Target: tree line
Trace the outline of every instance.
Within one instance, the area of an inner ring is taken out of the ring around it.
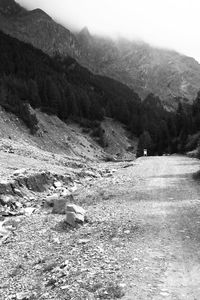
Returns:
[[[64,121],[70,118],[79,122],[84,119],[91,121],[89,122],[101,121],[106,117],[110,117],[123,123],[132,134],[139,137],[138,156],[142,155],[142,149],[147,147],[150,155],[179,152],[185,151],[185,146],[189,135],[193,134],[199,130],[200,122],[200,92],[193,106],[185,107],[180,103],[176,112],[169,112],[165,110],[160,99],[156,96],[150,93],[142,102],[137,93],[124,84],[105,76],[95,75],[85,68],[81,66],[73,59],[69,57],[63,59],[57,55],[53,58],[30,45],[22,42],[5,34],[0,31],[0,105],[19,116],[31,129],[32,125],[37,130],[36,120],[30,112],[29,105],[34,108],[40,108],[41,110],[50,114],[54,114]]]

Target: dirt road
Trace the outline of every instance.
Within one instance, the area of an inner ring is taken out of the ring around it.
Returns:
[[[123,272],[126,276],[127,283],[130,287],[129,291],[123,299],[129,300],[140,299],[185,299],[189,300],[200,299],[200,185],[192,179],[192,173],[199,169],[199,161],[193,159],[177,156],[167,157],[142,158],[136,161],[137,165],[124,170],[124,174],[119,173],[119,181],[123,190],[128,192],[124,192],[123,197],[127,204],[127,210],[124,211],[138,227],[138,233],[133,233],[126,245],[126,253],[119,255],[119,259],[124,260],[124,265]],[[139,179],[136,185],[132,186],[131,182],[134,177]]]

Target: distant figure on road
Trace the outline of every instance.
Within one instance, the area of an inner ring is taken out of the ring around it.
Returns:
[[[144,156],[147,156],[147,149],[144,149]]]

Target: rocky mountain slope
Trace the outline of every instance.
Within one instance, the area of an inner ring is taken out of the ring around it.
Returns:
[[[85,128],[85,129],[76,123],[69,121],[66,123],[62,121],[56,116],[49,115],[38,110],[34,110],[39,124],[37,134],[34,135],[30,134],[30,131],[22,120],[13,114],[6,111],[0,106],[0,151],[7,153],[12,153],[33,159],[37,156],[42,160],[46,161],[54,155],[59,157],[63,156],[67,159],[87,160],[88,161],[101,160],[105,158],[109,155],[125,159],[130,159],[135,157],[137,141],[137,138],[131,139],[127,138],[130,134],[121,123],[108,118],[105,119],[101,124],[104,130],[105,137],[107,144],[107,148],[102,148],[92,134],[91,130]]]
[[[117,79],[133,88],[143,98],[151,92],[157,95],[166,103],[168,107],[174,106],[174,102],[178,98],[188,98],[190,102],[194,99],[200,87],[200,65],[193,59],[180,54],[174,51],[154,48],[144,43],[131,42],[127,40],[123,39],[116,41],[109,39],[92,36],[85,27],[79,34],[74,34],[56,22],[42,10],[38,9],[31,11],[27,11],[21,7],[13,0],[6,1],[0,0],[0,29],[14,37],[29,43],[51,55],[59,54],[63,56],[71,56],[76,59],[83,65],[89,68],[94,72],[100,74],[105,74],[110,77]]]
[[[170,50],[155,48],[143,42],[132,42],[124,39],[120,39],[116,41],[109,39],[91,36],[86,28],[78,34],[78,39],[83,48],[83,52],[86,53],[90,68],[97,73],[105,74],[122,82],[133,88],[143,99],[151,92],[160,97],[169,106],[173,106],[173,102],[179,98],[186,98],[193,101],[200,87],[200,66],[195,59],[182,55],[174,51]]]
[[[34,46],[53,56],[53,55],[57,54],[61,54],[65,56],[69,55],[75,58],[80,57],[80,48],[76,39],[76,38],[69,30],[58,24],[48,15],[40,9],[36,9],[31,11],[26,10],[20,6],[13,0],[0,0],[0,29],[6,33],[25,42],[30,43]]]

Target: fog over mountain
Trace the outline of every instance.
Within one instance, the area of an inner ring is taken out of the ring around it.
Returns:
[[[162,47],[175,50],[186,55],[191,56],[200,62],[200,43],[198,37],[200,2],[197,0],[187,1],[189,0],[150,0],[122,0],[115,1],[113,0],[58,0],[34,0],[18,0],[18,2],[29,9],[40,8],[49,14],[57,21],[68,28],[80,31],[83,27],[87,26],[92,34],[97,34],[108,35],[114,37],[120,36],[130,39],[140,39],[157,47]]]
[[[87,27],[78,32],[73,32],[56,22],[48,12],[40,9],[29,10],[21,6],[13,0],[0,0],[0,29],[6,33],[18,39],[29,43],[47,53],[51,56],[59,55],[62,57],[73,57],[82,65],[88,68],[94,73],[107,76],[118,80],[132,88],[144,99],[149,93],[153,93],[159,97],[170,108],[175,108],[180,97],[182,100],[192,102],[195,98],[200,88],[200,66],[196,60],[178,53],[174,51],[153,47],[146,43],[131,41],[125,38],[121,38],[114,40],[108,37],[107,38],[92,34]]]

